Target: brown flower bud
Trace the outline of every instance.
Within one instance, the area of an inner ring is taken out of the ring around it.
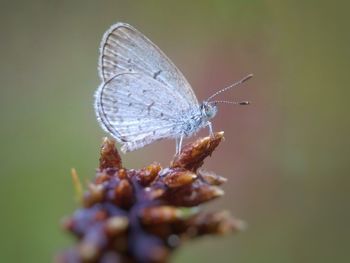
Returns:
[[[154,163],[140,170],[139,175],[138,173],[138,178],[140,181],[142,185],[146,186],[153,182],[156,177],[161,169],[161,168],[160,164],[156,163]]]
[[[106,245],[106,236],[102,234],[104,233],[103,225],[100,223],[101,224],[96,224],[91,228],[89,230],[80,243],[78,249],[80,256],[83,262],[94,262],[100,253],[101,249]]]
[[[227,211],[221,211],[221,212],[201,214],[198,214],[189,220],[188,223],[191,227],[190,231],[196,236],[211,234],[225,235],[234,232],[241,231],[245,229],[245,223],[241,220],[233,218]]]
[[[64,218],[61,220],[61,224],[62,228],[68,231],[71,231],[73,228],[73,222],[72,218],[64,217],[66,218]]]
[[[127,177],[127,173],[125,169],[123,168],[122,168],[118,170],[118,177],[121,179],[126,179]]]
[[[127,179],[121,179],[119,183],[115,189],[115,203],[120,207],[125,208],[129,208],[132,204],[134,199],[133,195],[133,191],[132,187]]]
[[[171,164],[171,168],[180,167],[194,172],[203,165],[203,161],[206,157],[210,155],[223,139],[224,132],[218,132],[211,136],[210,136],[199,139],[192,143],[185,145],[182,150],[180,154],[175,157]]]
[[[98,185],[91,183],[88,185],[89,191],[86,193],[85,194],[83,199],[83,203],[85,207],[89,207],[96,203],[97,203],[103,200],[104,196],[104,190],[102,185]]]
[[[106,233],[110,236],[116,236],[121,233],[126,231],[127,228],[129,224],[129,221],[127,217],[125,216],[113,216],[115,217],[111,217],[106,221],[105,225],[105,229]]]
[[[194,173],[190,171],[179,168],[175,168],[177,169],[168,169],[163,172],[165,173],[161,173],[161,179],[165,184],[166,185],[171,188],[175,188],[183,186],[190,184],[196,179],[197,179],[197,175]]]
[[[165,194],[166,190],[165,188],[151,187],[147,187],[146,186],[145,191],[147,195],[150,200],[158,199],[160,198]]]
[[[109,138],[105,137],[103,141],[101,148],[100,165],[99,167],[101,171],[102,170],[108,168],[122,168],[122,164],[120,156],[118,152],[115,147],[115,142]]]
[[[155,207],[150,207],[143,209],[140,216],[143,223],[146,224],[155,224],[170,223],[174,222],[182,217],[182,210],[172,206],[153,206]]]
[[[110,175],[107,174],[106,170],[101,171],[103,172],[98,172],[94,182],[96,183],[94,184],[102,184],[104,182],[109,180],[110,179]]]
[[[200,182],[197,180],[192,184],[187,187],[184,187],[176,189],[171,189],[164,194],[163,198],[173,205],[187,207],[196,206],[200,204],[211,200],[221,196],[224,194],[224,191],[220,188],[216,186],[212,186],[205,183]]]
[[[222,185],[222,184],[227,182],[227,179],[224,177],[218,175],[213,172],[206,171],[202,169],[198,169],[197,174],[198,172],[199,177],[209,184],[212,185]]]
[[[79,245],[79,247],[78,249],[80,257],[83,261],[90,262],[94,261],[97,258],[99,250],[95,243],[83,242]]]

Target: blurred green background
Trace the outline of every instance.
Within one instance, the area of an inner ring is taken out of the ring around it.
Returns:
[[[248,230],[238,235],[221,238],[209,237],[187,243],[175,253],[172,262],[346,262],[350,262],[349,249],[350,234],[349,179],[349,69],[350,63],[349,4],[344,1],[254,1],[230,0],[204,1],[1,1],[0,13],[0,78],[1,82],[0,111],[0,168],[0,262],[50,262],[55,253],[73,243],[73,238],[60,230],[60,219],[74,210],[76,206],[70,175],[70,167],[75,167],[84,182],[93,177],[98,163],[98,153],[103,133],[96,120],[93,108],[93,94],[99,83],[97,72],[98,46],[103,33],[113,22],[122,21],[132,24],[151,39],[169,56],[188,78],[200,100],[206,98],[215,91],[250,73],[254,73],[254,78],[246,83],[245,87],[225,94],[226,99],[248,99],[254,103],[248,107],[233,107],[223,104],[214,122],[214,130],[224,130],[226,140],[206,163],[205,167],[229,178],[225,186],[226,196],[206,206],[213,210],[227,209],[248,223]],[[167,166],[174,152],[174,141],[164,141],[123,156],[126,167],[137,168],[156,160]]]

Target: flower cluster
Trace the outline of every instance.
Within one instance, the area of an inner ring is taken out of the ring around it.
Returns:
[[[155,263],[168,262],[171,251],[177,247],[185,240],[209,234],[227,234],[241,229],[243,225],[242,221],[231,217],[227,211],[220,212],[206,213],[199,211],[198,205],[202,204],[223,195],[220,185],[226,182],[226,178],[199,169],[202,165],[205,158],[210,155],[223,139],[223,131],[211,137],[201,138],[194,142],[185,146],[167,168],[162,168],[158,163],[153,163],[142,169],[137,170],[124,168],[119,155],[112,140],[105,138],[101,150],[100,165],[95,180],[90,183],[82,201],[84,207],[78,209],[72,216],[64,221],[63,227],[78,238],[77,245],[70,249],[61,253],[57,258],[57,262],[64,263],[78,263],[82,262],[95,263]]]

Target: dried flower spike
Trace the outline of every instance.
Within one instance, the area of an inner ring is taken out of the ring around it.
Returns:
[[[104,139],[101,149],[100,165],[95,179],[89,185],[83,199],[83,207],[79,209],[69,218],[64,220],[63,227],[78,239],[76,246],[58,255],[57,262],[62,263],[163,263],[168,262],[171,252],[185,240],[208,234],[215,234],[220,235],[235,232],[242,229],[244,225],[241,221],[232,217],[226,212],[205,213],[200,211],[197,206],[225,194],[219,185],[225,183],[226,179],[211,172],[206,172],[197,168],[202,166],[204,159],[211,154],[223,139],[223,131],[211,137],[202,138],[185,146],[180,154],[175,157],[169,168],[162,168],[159,164],[155,163],[138,170],[122,168],[121,159],[112,140]]]

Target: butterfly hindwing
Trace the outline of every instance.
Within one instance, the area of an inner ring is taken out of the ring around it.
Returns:
[[[122,149],[126,151],[135,150],[160,139],[170,137],[176,137],[180,135],[176,133],[179,122],[179,116],[176,112],[174,101],[176,101],[175,94],[166,89],[163,84],[147,76],[137,73],[122,73],[112,78],[101,85],[96,94],[95,109],[102,127],[121,143],[124,145]]]

